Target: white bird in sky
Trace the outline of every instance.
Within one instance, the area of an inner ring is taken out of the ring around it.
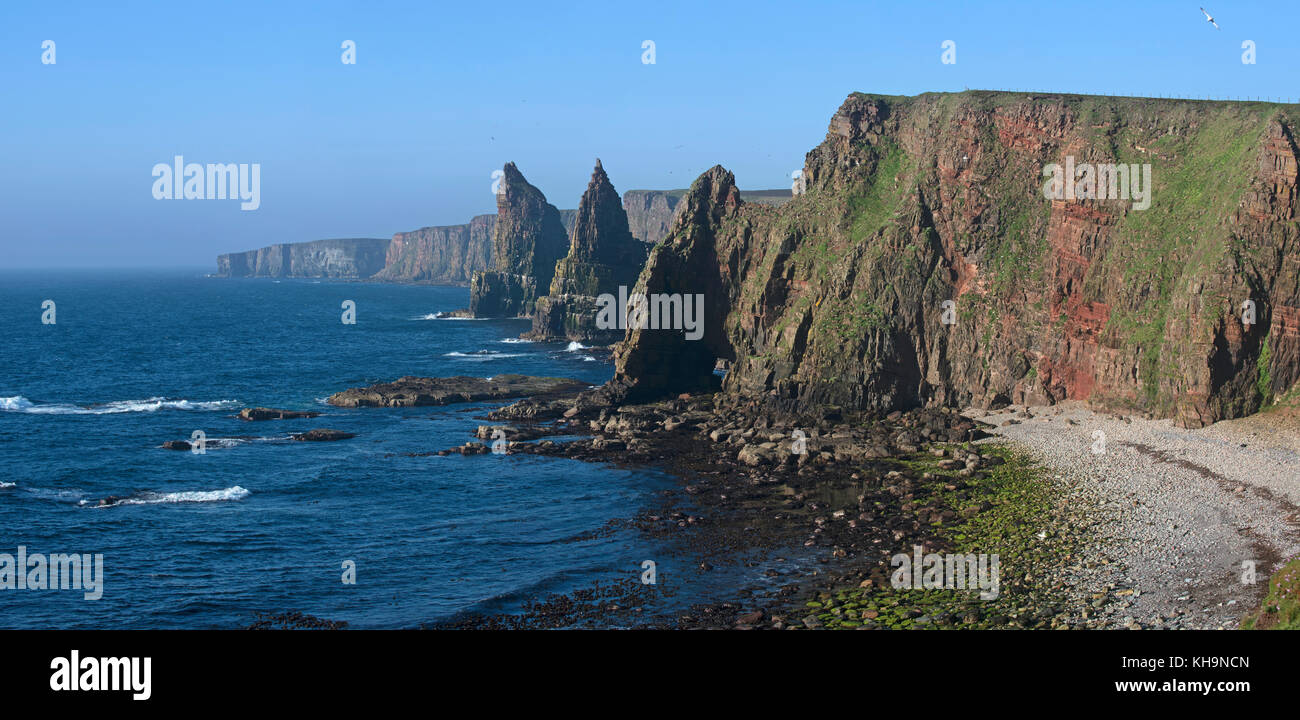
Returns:
[[[1200,9],[1203,14],[1205,14],[1207,21],[1213,25],[1217,29],[1221,29],[1214,20],[1214,19],[1202,6]]]

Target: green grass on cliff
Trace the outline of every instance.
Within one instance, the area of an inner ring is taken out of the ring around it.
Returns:
[[[1145,210],[1127,210],[1104,257],[1095,259],[1093,270],[1085,281],[1085,291],[1095,292],[1099,284],[1114,281],[1103,273],[1118,272],[1127,296],[1125,305],[1113,306],[1103,334],[1109,344],[1140,348],[1140,367],[1146,404],[1159,405],[1160,382],[1178,375],[1182,358],[1166,341],[1194,319],[1171,316],[1171,301],[1184,284],[1182,278],[1207,274],[1234,251],[1228,247],[1227,217],[1235,210],[1255,174],[1260,142],[1272,116],[1271,107],[1214,107],[1184,121],[1192,125],[1186,131],[1150,137],[1150,129],[1117,128],[1113,145],[1119,162],[1152,165],[1151,206]],[[1209,328],[1221,309],[1215,302],[1206,302],[1202,327]],[[1146,153],[1134,149],[1139,146],[1148,149]]]
[[[1296,558],[1277,571],[1269,581],[1268,591],[1260,606],[1243,619],[1240,627],[1245,630],[1256,629],[1300,630],[1300,558]]]
[[[910,97],[856,93],[888,104],[888,114],[915,132],[929,133],[939,151],[973,140],[978,146],[969,190],[959,187],[936,203],[936,188],[923,187],[923,200],[936,214],[935,227],[956,228],[950,240],[977,268],[979,286],[990,294],[966,293],[958,306],[961,319],[974,322],[985,367],[1014,375],[1021,371],[996,356],[1000,313],[1026,299],[1035,304],[1015,318],[1023,337],[1062,336],[1068,318],[1047,316],[1045,306],[1059,301],[1048,286],[1053,252],[1046,238],[1052,207],[1042,196],[1042,162],[1061,162],[1070,147],[1079,162],[1151,165],[1151,207],[1137,211],[1125,200],[1100,202],[1104,223],[1113,223],[1109,242],[1085,250],[1083,285],[1070,288],[1085,302],[1105,302],[1108,315],[1099,343],[1137,361],[1140,384],[1135,404],[1161,415],[1175,406],[1184,370],[1230,306],[1215,278],[1231,275],[1248,279],[1264,262],[1259,244],[1231,238],[1228,220],[1258,174],[1259,149],[1270,121],[1295,109],[1271,104],[971,91],[957,94],[931,93]],[[926,222],[917,183],[936,174],[935,156],[911,156],[887,130],[875,144],[859,143],[852,150],[857,169],[830,177],[845,184],[821,187],[771,213],[775,221],[754,223],[753,259],[740,292],[742,307],[774,314],[760,352],[777,352],[793,324],[815,315],[808,334],[809,368],[832,366],[836,350],[895,322],[898,315],[947,297],[941,273],[931,273],[931,285],[920,287],[908,281],[924,278],[940,241]],[[1049,137],[1042,146],[1006,145],[998,121],[953,129],[969,110],[1007,109],[1013,116],[1027,102],[1066,108],[1070,135],[1060,148]],[[1266,344],[1256,385],[1265,403],[1270,382]],[[880,288],[892,279],[896,289],[864,297],[858,287]],[[782,308],[759,300],[771,292],[781,299]],[[915,225],[931,235],[911,237]],[[1201,298],[1195,284],[1210,285]]]
[[[1256,362],[1257,372],[1257,391],[1260,397],[1261,405],[1269,403],[1272,399],[1272,383],[1270,367],[1271,355],[1268,335],[1264,336]]]
[[[883,255],[887,244],[881,237],[894,221],[915,181],[907,156],[898,145],[884,138],[877,146],[862,146],[875,160],[874,170],[865,181],[850,191],[843,205],[806,196],[800,199],[803,203],[818,203],[814,216],[845,214],[844,232],[830,228],[804,235],[804,226],[791,217],[774,234],[801,238],[784,261],[792,270],[794,280],[807,282],[814,291],[792,299],[773,325],[771,337],[778,343],[791,324],[800,321],[811,306],[818,318],[813,327],[814,342],[838,346],[888,325],[889,297],[867,297],[860,289],[840,288],[839,281],[855,255],[862,252]],[[768,246],[756,272],[750,274],[741,290],[742,303],[752,304],[758,300],[782,255],[776,246]],[[904,263],[916,261],[905,253],[898,256]]]
[[[878,154],[875,170],[865,184],[854,192],[848,199],[850,219],[849,239],[852,244],[857,245],[875,236],[898,212],[912,179],[904,176],[905,164],[905,153],[898,145],[883,138],[875,149]]]
[[[833,248],[825,238],[818,244],[805,243],[795,254],[801,263],[808,262],[815,270],[812,274],[823,284],[832,273],[842,273],[849,264],[848,259],[860,251],[882,259],[888,252],[890,229],[916,181],[911,162],[900,146],[885,138],[876,145],[863,147],[875,157],[875,168],[867,180],[850,191],[847,200],[847,247]],[[820,319],[814,324],[813,333],[817,339],[834,347],[846,344],[889,325],[892,286],[888,283],[879,297],[869,297],[861,287],[847,289],[847,297],[828,293],[820,298],[817,312]],[[890,259],[906,263],[912,254],[902,251]]]

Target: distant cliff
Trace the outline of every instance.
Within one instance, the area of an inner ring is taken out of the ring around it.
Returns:
[[[395,233],[392,239],[325,240],[278,244],[257,250],[219,255],[217,275],[223,277],[301,277],[347,279],[369,279],[386,282],[468,285],[474,273],[491,267],[491,239],[497,215],[487,214],[474,217],[469,224],[427,227],[412,231]],[[573,228],[577,210],[559,210],[560,220],[567,234]],[[382,245],[376,253],[375,244]]]
[[[679,202],[687,190],[669,190],[665,191],[645,190],[629,190],[623,194],[623,206],[626,212],[631,233],[636,239],[649,244],[657,244],[668,232]]]
[[[363,278],[370,277],[384,268],[390,241],[386,239],[364,238],[328,239],[297,243],[284,243],[244,252],[219,255],[217,261],[218,275],[226,277],[267,277],[338,278]]]
[[[686,189],[671,190],[629,190],[623,196],[623,206],[626,212],[631,233],[637,239],[648,244],[657,244],[665,237],[680,206],[679,201],[688,193]],[[745,201],[767,205],[780,206],[792,198],[791,190],[772,190],[740,191],[741,198]]]
[[[462,225],[428,227],[413,231],[395,233],[388,249],[385,266],[372,278],[379,281],[416,282],[438,284],[467,284],[476,272],[488,269],[491,261],[491,238],[496,219],[496,215],[481,215]]]

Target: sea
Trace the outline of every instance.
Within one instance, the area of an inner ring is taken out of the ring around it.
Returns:
[[[414,408],[334,408],[324,401],[333,392],[409,375],[489,377],[504,373],[567,377],[598,385],[613,375],[609,359],[576,343],[521,342],[527,320],[450,320],[445,313],[469,305],[467,288],[308,280],[213,278],[200,269],[0,272],[0,628],[242,628],[264,613],[304,613],[357,628],[411,628],[479,613],[516,613],[527,600],[642,577],[645,560],[655,561],[659,577],[686,577],[688,560],[621,521],[656,504],[676,482],[662,473],[530,455],[419,455],[464,444],[497,402]],[[79,589],[18,588],[16,567],[6,586],[4,557],[28,556],[62,554],[102,556],[102,594],[95,600]],[[315,419],[245,422],[235,417],[241,408],[256,406],[321,412]],[[684,583],[672,603],[708,601],[728,583],[723,574],[713,583]],[[314,428],[343,430],[357,437],[336,442],[294,442],[289,435]],[[198,430],[207,438],[204,454],[161,448],[167,440],[190,440]],[[354,307],[355,323],[344,323],[347,306]]]

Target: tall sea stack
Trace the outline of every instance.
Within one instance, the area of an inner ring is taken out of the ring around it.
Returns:
[[[647,256],[647,245],[635,239],[629,229],[628,216],[615,189],[598,159],[588,186],[581,199],[570,238],[568,256],[557,262],[548,295],[538,301],[532,330],[528,336],[539,339],[562,338],[584,342],[611,343],[623,338],[623,330],[616,328],[597,328],[596,321],[598,308],[597,296],[607,293],[617,297],[620,285],[630,289],[634,285]]]
[[[514,163],[506,163],[497,199],[498,213],[493,235],[492,270],[476,273],[471,283],[470,314],[475,317],[513,317],[531,315],[538,296],[548,288],[554,275],[556,262],[563,257],[567,249],[566,236],[559,211],[547,201],[543,193],[526,181]]]

